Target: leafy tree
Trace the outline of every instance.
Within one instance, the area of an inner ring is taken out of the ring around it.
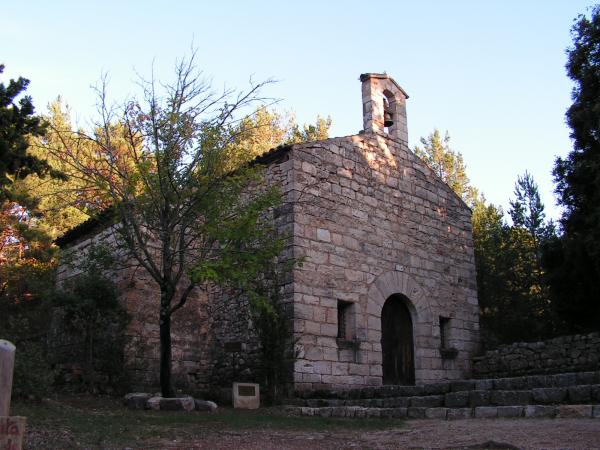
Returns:
[[[58,331],[63,339],[75,341],[76,345],[69,345],[78,349],[69,355],[69,362],[73,362],[73,358],[84,365],[83,381],[89,391],[96,393],[101,389],[113,389],[123,385],[124,377],[124,334],[129,318],[124,308],[120,304],[116,287],[110,276],[111,271],[117,267],[111,249],[105,245],[91,245],[84,258],[69,254],[63,255],[64,262],[72,266],[76,265],[80,273],[64,282],[62,286],[54,291],[51,296],[53,305],[58,306],[62,314]],[[108,377],[106,381],[101,380],[101,377]],[[61,355],[55,355],[58,359]]]
[[[538,187],[532,176],[526,171],[524,175],[518,177],[514,191],[515,199],[510,201],[510,207],[509,214],[515,227],[522,228],[528,231],[532,239],[538,261],[541,256],[541,245],[555,233],[553,222],[545,222],[545,217],[544,206],[541,200]]]
[[[27,79],[20,77],[16,80],[11,79],[7,86],[0,82],[0,202],[14,197],[10,192],[10,188],[15,180],[24,178],[33,173],[40,175],[47,173],[50,169],[49,165],[45,162],[28,153],[29,146],[28,137],[33,136],[41,136],[44,132],[44,125],[39,117],[34,116],[34,107],[30,96],[24,96],[17,102],[16,98],[25,91],[29,83]],[[0,63],[0,75],[3,71],[5,66]]]
[[[450,137],[447,131],[442,139],[439,129],[435,129],[427,138],[421,138],[422,147],[415,146],[414,151],[434,172],[439,177],[447,184],[451,187],[454,192],[469,205],[472,206],[478,194],[476,190],[469,185],[469,180],[466,174],[466,167],[463,161],[462,154],[453,150],[450,145]]]
[[[261,100],[258,94],[264,84],[252,85],[247,92],[237,94],[231,91],[215,94],[194,67],[192,58],[177,65],[175,82],[166,85],[142,81],[144,95],[142,101],[127,101],[119,118],[106,101],[106,84],[100,87],[100,119],[92,132],[57,132],[70,144],[66,147],[49,145],[47,150],[77,169],[85,182],[99,190],[110,202],[116,215],[113,229],[120,248],[128,257],[148,272],[160,288],[160,378],[163,397],[172,397],[171,366],[171,316],[184,306],[193,290],[205,288],[212,283],[227,287],[243,285],[257,276],[283,247],[283,241],[274,234],[267,212],[279,204],[281,197],[278,190],[264,186],[258,166],[243,166],[232,172],[229,157],[237,136],[235,130],[243,110]],[[95,150],[91,159],[82,162],[78,157],[80,150],[91,145]]]
[[[318,116],[314,124],[305,124],[301,127],[296,122],[294,116],[280,113],[274,110],[270,110],[263,106],[259,108],[250,116],[243,118],[233,130],[234,140],[229,148],[228,165],[232,168],[238,167],[242,164],[250,162],[255,158],[280,145],[327,139],[331,122],[330,118],[324,119]]]
[[[555,241],[546,254],[545,263],[550,273],[552,292],[559,311],[569,325],[571,331],[597,330],[600,323],[600,289],[598,283],[600,276],[600,5],[595,5],[590,16],[580,15],[571,31],[573,44],[567,51],[568,61],[566,65],[568,75],[575,83],[572,95],[573,103],[566,113],[574,148],[566,158],[557,158],[553,171],[559,202],[564,208],[561,223],[563,234],[559,241]]]

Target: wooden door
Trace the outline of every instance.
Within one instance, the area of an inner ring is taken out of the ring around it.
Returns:
[[[414,370],[414,360],[413,329],[411,316],[406,304],[407,300],[403,295],[393,295],[387,299],[383,307],[381,316],[382,334],[381,340],[382,350],[383,378],[383,384],[414,385],[415,381]]]

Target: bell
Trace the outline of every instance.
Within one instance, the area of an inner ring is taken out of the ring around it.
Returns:
[[[384,127],[391,127],[394,123],[393,118],[393,114],[388,101],[384,98]]]

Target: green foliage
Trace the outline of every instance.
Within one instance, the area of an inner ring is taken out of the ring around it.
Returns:
[[[28,136],[41,136],[44,132],[44,126],[39,117],[34,116],[34,109],[31,97],[25,96],[16,102],[17,97],[23,93],[27,88],[30,80],[20,77],[16,80],[10,80],[8,84],[0,83],[0,202],[14,198],[10,191],[11,186],[15,180],[24,178],[31,174],[41,175],[47,173],[50,169],[49,165],[45,162],[28,153]],[[0,75],[4,69],[4,65],[0,64]]]
[[[565,209],[560,222],[564,234],[548,247],[544,260],[549,276],[553,298],[559,312],[572,332],[580,332],[600,329],[600,290],[597,285],[600,274],[600,5],[595,5],[590,17],[580,15],[571,31],[573,44],[567,51],[568,61],[566,66],[568,75],[576,83],[572,93],[573,103],[566,113],[574,148],[566,158],[557,158],[553,171],[559,202]]]
[[[443,139],[438,129],[436,129],[426,138],[421,138],[421,143],[423,147],[415,146],[414,150],[415,154],[423,160],[433,171],[440,178],[464,201],[469,205],[472,206],[478,194],[476,190],[469,185],[469,180],[466,174],[466,167],[461,153],[454,150],[450,147],[450,137],[447,131]]]
[[[519,341],[529,341],[543,339],[556,334],[558,330],[557,320],[550,299],[541,260],[542,247],[554,237],[553,225],[544,221],[544,209],[539,197],[537,185],[528,173],[518,178],[515,188],[515,199],[510,202],[511,206],[510,215],[513,221],[512,227],[505,222],[501,208],[486,204],[483,198],[478,199],[473,210],[472,219],[481,325],[483,342],[486,347],[492,347],[498,344]]]
[[[292,144],[327,139],[332,122],[330,118],[324,119],[318,116],[314,124],[298,125],[293,115],[282,114],[275,110],[270,110],[263,106],[258,108],[254,114],[244,118],[231,129],[231,134],[234,138],[227,150],[227,168],[233,170],[263,154],[271,149],[283,144]]]
[[[113,266],[113,259],[110,249],[103,245],[94,245],[83,259],[72,261],[83,272],[67,280],[61,288],[56,290],[53,295],[53,304],[59,308],[62,314],[60,326],[69,337],[74,337],[80,350],[79,354],[72,355],[85,366],[83,379],[86,389],[96,393],[100,389],[113,388],[122,389],[125,381],[123,368],[124,360],[124,331],[129,321],[129,316],[119,302],[118,293],[114,284],[106,274]]]

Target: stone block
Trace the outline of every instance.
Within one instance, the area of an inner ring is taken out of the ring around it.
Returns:
[[[198,399],[194,399],[195,406],[195,410],[200,411],[214,412],[216,411],[218,407],[216,403],[209,401]]]
[[[532,396],[531,391],[492,391],[490,397],[490,403],[494,405],[501,406],[507,406],[526,405],[531,403]]]
[[[591,386],[587,385],[583,385],[581,386],[573,386],[568,388],[568,393],[570,402],[575,403],[586,403],[590,402],[592,397],[591,395],[592,391]]]
[[[129,409],[146,409],[148,400],[153,397],[153,394],[147,393],[127,393],[124,398],[124,405]]]
[[[447,415],[448,409],[446,408],[439,407],[435,407],[433,408],[427,408],[425,411],[425,417],[431,419],[443,419],[445,420]]]
[[[148,399],[147,404],[148,409],[155,410],[157,411],[160,410],[160,403],[161,397],[159,396],[155,396]]]
[[[524,407],[524,417],[534,418],[551,417],[555,417],[556,413],[556,406],[536,405],[529,405]]]
[[[410,398],[408,397],[394,397],[392,398],[385,398],[383,401],[384,406],[389,408],[408,407],[410,403]]]
[[[592,417],[595,418],[600,418],[600,405],[594,405],[592,409]]]
[[[564,418],[588,418],[592,417],[592,405],[559,405],[557,408],[557,417]]]
[[[473,390],[475,389],[475,381],[467,380],[461,380],[457,381],[454,381],[450,383],[450,390],[453,392],[457,392]]]
[[[406,407],[397,407],[392,409],[392,417],[395,418],[406,418],[408,415],[408,408]]]
[[[468,392],[469,396],[469,400],[468,402],[469,406],[473,407],[484,406],[488,406],[490,403],[490,391],[481,391],[477,390]]]
[[[576,385],[577,383],[577,377],[575,373],[565,373],[567,374],[562,374],[554,375],[553,378],[553,382],[555,386],[563,387],[567,387]]]
[[[445,394],[444,399],[444,406],[451,408],[457,408],[464,407],[468,405],[469,398],[469,394],[468,390],[463,392],[452,392]]]
[[[444,395],[429,395],[431,396],[410,397],[410,407],[422,407],[433,408],[440,407],[444,405]]]
[[[452,408],[447,410],[447,418],[448,420],[452,420],[467,419],[472,417],[472,408]]]
[[[494,387],[494,381],[491,379],[484,379],[482,380],[475,380],[475,390],[479,391],[488,390],[492,390]]]
[[[557,404],[561,403],[566,399],[567,395],[567,390],[564,388],[553,387],[555,388],[538,388],[532,389],[533,402],[539,404]]]
[[[483,406],[479,406],[481,407],[475,407],[474,410],[474,417],[477,418],[494,418],[498,417],[498,412],[497,407]]]
[[[497,406],[498,413],[498,417],[503,418],[522,417],[524,413],[524,406]]]
[[[449,392],[450,390],[450,384],[448,383],[435,383],[433,384],[427,384],[423,386],[423,391],[425,395],[436,395],[445,394]]]
[[[600,402],[600,385],[592,385],[591,388],[591,393],[593,401],[598,402]]]
[[[426,418],[425,413],[425,411],[429,408],[421,407],[409,407],[407,413],[408,418],[415,419],[422,419]]]

